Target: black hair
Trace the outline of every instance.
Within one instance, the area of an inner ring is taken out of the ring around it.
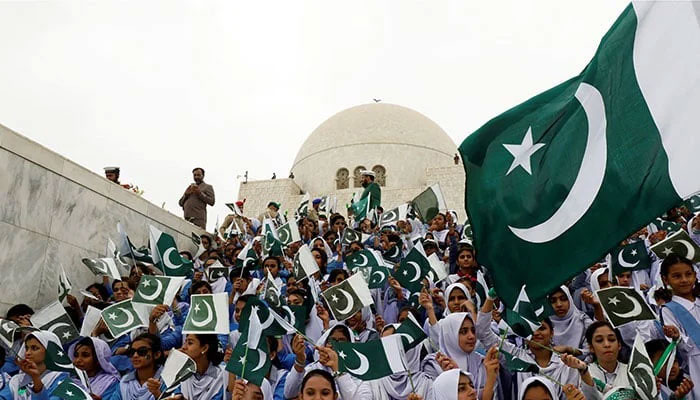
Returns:
[[[236,278],[242,278],[248,280],[251,278],[250,271],[248,268],[241,267],[237,267],[233,269],[232,269],[229,275],[230,282],[234,282]]]
[[[321,249],[315,248],[310,251],[312,252],[317,252],[320,254],[321,260],[321,266],[319,266],[319,268],[321,272],[321,276],[325,276],[327,272],[328,255],[326,253],[324,249]]]
[[[202,287],[205,287],[209,289],[210,293],[213,293],[213,290],[211,286],[208,282],[201,280],[200,280],[193,283],[190,288],[190,295],[195,294],[196,291]]]
[[[94,283],[90,285],[85,290],[89,292],[92,288],[96,289],[99,293],[102,301],[105,301],[109,299],[109,294],[107,290],[104,286],[104,285],[98,283]]]
[[[399,311],[398,315],[405,311],[413,315],[413,316],[418,322],[419,318],[419,314],[415,307],[410,306],[406,305],[408,306],[403,306]]]
[[[333,376],[328,372],[324,370],[320,369],[315,369],[308,372],[304,377],[302,381],[301,388],[301,393],[303,393],[304,388],[310,378],[317,376],[321,377],[329,383],[332,389],[333,397],[337,396],[337,390]]]
[[[554,332],[554,329],[553,324],[550,318],[549,317],[545,317],[545,318],[541,320],[541,323],[547,324],[550,330],[550,331]]]
[[[397,234],[393,232],[387,234],[387,239],[389,242],[398,244],[401,240],[400,236]]]
[[[330,219],[330,224],[331,226],[334,225],[337,220],[341,219],[344,221],[345,221],[345,217],[340,214],[336,213],[337,214],[333,214]]]
[[[101,370],[101,367],[99,363],[99,360],[96,353],[93,340],[89,337],[84,337],[78,341],[75,345],[74,350],[74,356],[77,356],[78,346],[84,346],[89,348],[92,354],[92,357],[96,365],[98,370]]]
[[[670,289],[666,288],[657,288],[653,293],[653,298],[656,300],[665,300],[663,301],[668,302],[672,301],[672,292]]]
[[[236,299],[236,303],[240,302],[247,303],[248,299],[255,296],[252,294],[245,294],[240,296]]]
[[[564,290],[560,287],[557,287],[557,288],[547,295],[548,300],[555,294],[560,292],[565,294]]]
[[[161,340],[159,336],[153,334],[147,333],[143,333],[134,338],[131,342],[132,344],[138,341],[145,341],[149,343],[152,352],[154,357],[154,363],[157,367],[165,363],[165,356],[162,350],[161,345]],[[155,357],[158,352],[160,355],[159,357]]]
[[[328,280],[328,282],[333,282],[337,279],[338,275],[342,274],[345,275],[345,279],[348,279],[349,275],[348,271],[347,271],[343,269],[339,268],[331,271]]]
[[[621,346],[625,345],[619,330],[614,328],[608,321],[595,321],[588,327],[585,333],[585,337],[588,345],[592,347],[593,339],[594,334],[596,330],[602,327],[607,327],[611,329],[614,333],[616,337],[618,342]],[[596,359],[596,355],[592,350],[591,352],[594,362]],[[622,352],[621,350],[618,354],[618,360]]]
[[[669,344],[668,340],[662,339],[655,339],[645,343],[645,347],[649,357],[652,358],[654,354],[659,353],[663,353]]]
[[[694,270],[692,262],[686,258],[682,256],[672,253],[665,258],[662,263],[660,269],[660,273],[662,277],[667,277],[669,272],[670,267],[676,264],[684,264],[688,265],[691,270]]]
[[[184,256],[190,261],[194,260],[193,259],[193,256],[191,252],[187,251],[181,251],[178,253],[182,256]]]
[[[6,317],[8,319],[25,315],[34,315],[34,310],[26,304],[16,304],[10,308],[7,312]]]
[[[222,362],[224,355],[219,349],[220,345],[218,338],[216,334],[193,334],[197,339],[200,343],[200,347],[207,345],[209,346],[207,352],[206,351],[207,360],[214,365],[218,365]]]
[[[551,399],[551,393],[549,389],[542,381],[538,380],[533,380],[535,381],[530,382],[522,394],[526,394],[529,389],[533,388],[542,388],[550,397]]]
[[[351,342],[351,338],[350,336],[351,334],[349,329],[346,325],[340,324],[338,324],[331,329],[329,333],[328,338],[335,332],[337,331],[341,331],[346,338],[348,342]]]
[[[4,347],[2,346],[0,346],[0,360],[3,360],[3,363],[6,358],[6,351]]]
[[[327,230],[323,235],[323,237],[326,241],[327,242],[329,241],[329,237],[335,235],[337,239],[337,232],[336,232],[332,230]]]
[[[198,170],[200,170],[202,173],[202,175],[205,175],[205,171],[204,169],[200,167],[197,167],[193,169],[192,172],[193,173]]]
[[[281,262],[279,258],[279,257],[273,255],[269,255],[263,259],[262,265],[264,266],[265,262],[269,260],[273,260],[276,261],[278,267],[282,266],[281,265]]]

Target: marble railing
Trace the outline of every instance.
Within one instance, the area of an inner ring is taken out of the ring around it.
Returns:
[[[120,221],[136,246],[147,244],[148,224],[153,225],[175,237],[180,250],[195,250],[190,238],[192,232],[202,233],[201,229],[123,188],[32,141],[0,125],[0,191],[3,195],[0,201],[0,316],[4,316],[7,309],[14,304],[23,302],[37,309],[56,299],[60,266],[64,267],[73,287],[72,293],[80,300],[79,291],[97,280],[80,261],[84,257],[104,256],[108,237],[117,240],[116,224]]]

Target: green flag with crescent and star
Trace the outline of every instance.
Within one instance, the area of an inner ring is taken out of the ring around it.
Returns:
[[[361,221],[366,218],[370,209],[371,201],[371,194],[369,196],[357,201],[352,203],[349,208],[352,212],[355,221]]]
[[[652,262],[644,242],[640,240],[614,249],[611,255],[612,272],[613,276],[617,276],[624,272],[647,269],[651,268]]]
[[[301,240],[300,233],[296,221],[291,220],[288,221],[277,229],[278,237],[283,246],[289,246],[290,244]]]
[[[55,301],[39,310],[34,314],[30,318],[32,325],[39,329],[54,333],[59,339],[64,346],[79,337],[79,332],[72,320],[60,302]]]
[[[541,371],[538,365],[513,355],[507,351],[502,348],[499,351],[502,357],[503,365],[508,371],[513,372],[525,372],[537,374]]]
[[[114,259],[109,257],[105,258],[96,258],[98,259],[84,258],[82,260],[83,264],[88,267],[93,274],[97,276],[108,276],[114,279],[120,279],[121,275],[119,274],[117,266]]]
[[[608,321],[616,328],[633,321],[649,320],[653,320],[657,318],[653,311],[644,299],[641,293],[634,288],[622,287],[611,287],[596,291],[596,295]]]
[[[371,267],[383,265],[382,261],[377,259],[377,255],[372,250],[368,249],[364,249],[352,253],[346,261],[347,267],[351,270],[355,268]]]
[[[302,281],[315,273],[320,271],[319,268],[311,251],[307,244],[303,244],[299,249],[295,255],[293,261],[293,267],[292,272],[297,281]]]
[[[419,292],[423,285],[423,279],[431,270],[430,262],[423,252],[420,251],[418,244],[412,248],[401,262],[397,270],[391,275],[400,283],[402,287],[408,290],[412,293]]]
[[[156,266],[167,276],[177,276],[190,277],[193,273],[193,262],[180,255],[173,236],[163,232],[151,225],[149,225],[150,244],[153,260]]]
[[[191,302],[190,309],[182,329],[183,334],[189,333],[202,334],[229,334],[229,330],[228,294],[224,292],[220,293],[195,295],[191,295]]]
[[[332,347],[337,352],[338,356],[339,371],[346,372],[355,377],[363,381],[374,380],[397,373],[406,371],[406,357],[401,335],[390,335],[379,339],[373,340],[363,343],[340,342],[332,341]]]
[[[678,231],[682,229],[682,224],[677,222],[671,221],[666,220],[661,218],[656,218],[651,224],[655,226],[657,230],[663,230],[670,234]]]
[[[253,246],[254,241],[250,240],[239,253],[236,259],[235,263],[236,267],[256,268],[259,264],[259,257],[255,250]]]
[[[539,321],[540,317],[532,302],[530,300],[525,286],[523,286],[520,292],[513,309],[506,309],[504,319],[513,332],[519,336],[526,337],[530,336],[534,331],[538,329],[540,325]]]
[[[112,337],[117,338],[124,334],[142,326],[146,326],[135,309],[131,299],[128,299],[110,306],[102,310],[101,315]]]
[[[347,246],[351,244],[353,242],[359,241],[360,243],[362,240],[362,233],[359,231],[352,229],[348,227],[343,232],[341,243],[342,246]]]
[[[45,359],[44,362],[47,369],[51,371],[69,372],[74,373],[76,372],[76,368],[69,357],[63,349],[60,343],[57,343],[52,340],[49,340],[46,347]]]
[[[322,295],[328,305],[332,316],[338,321],[343,321],[351,317],[363,308],[374,304],[368,286],[363,277],[359,274],[353,274],[351,277],[325,290]]]
[[[152,276],[143,274],[137,287],[132,300],[134,303],[138,303],[156,305],[164,304],[170,306],[174,298],[182,284],[184,277]]]
[[[397,207],[382,213],[379,222],[379,227],[392,226],[396,226],[399,221],[405,221],[407,217],[408,211],[408,204],[402,204]]]
[[[261,386],[263,381],[271,366],[271,361],[268,355],[268,345],[266,340],[260,340],[256,349],[247,349],[248,339],[247,332],[242,332],[241,336],[233,350],[231,357],[226,365],[225,369],[239,378],[242,378],[256,385]]]
[[[656,399],[658,392],[656,376],[653,370],[653,364],[646,350],[644,342],[638,331],[632,349],[629,361],[627,372],[628,379],[633,389],[642,400],[649,400]]]
[[[369,289],[381,289],[385,287],[388,281],[388,277],[391,276],[391,271],[387,266],[382,265],[380,266],[375,266],[371,267],[369,275],[368,285]]]
[[[72,288],[70,280],[68,278],[62,265],[61,264],[59,275],[58,296],[59,302],[62,302],[67,296]]]
[[[263,298],[268,305],[273,308],[278,308],[282,306],[284,300],[281,296],[281,288],[278,287],[275,281],[271,274],[268,270],[263,291]]]
[[[413,210],[418,218],[423,222],[429,224],[432,219],[440,212],[445,212],[447,209],[444,196],[438,183],[436,183],[427,188],[412,200],[411,204]]]
[[[395,334],[396,334],[402,337],[404,349],[407,351],[421,344],[428,337],[417,320],[413,316],[409,311],[406,318],[396,329]]]
[[[0,318],[0,339],[7,348],[12,348],[13,346],[15,331],[19,326],[13,321],[8,319]]]
[[[61,383],[57,385],[53,391],[51,392],[51,396],[59,397],[64,400],[93,400],[89,393],[76,384],[70,379],[64,379]]]
[[[459,148],[466,174],[465,202],[472,227],[479,263],[488,267],[497,293],[508,307],[515,303],[521,284],[526,284],[532,299],[542,299],[561,284],[592,265],[617,244],[658,216],[700,190],[695,161],[700,150],[700,116],[696,106],[700,101],[700,61],[698,47],[700,28],[693,2],[634,2],[625,9],[603,38],[593,58],[580,74],[532,98],[494,118],[464,140]]]
[[[172,349],[169,353],[161,372],[161,379],[166,387],[166,392],[172,392],[176,387],[195,373],[196,373],[196,362],[180,350]],[[161,398],[165,398],[165,396],[161,396]]]
[[[262,253],[263,257],[272,256],[283,256],[282,242],[275,236],[275,232],[271,230],[267,230],[261,239]]]
[[[684,204],[691,213],[695,213],[700,212],[700,195],[694,195],[684,201]]]
[[[680,230],[654,245],[649,249],[662,259],[671,254],[675,254],[686,258],[694,262],[700,262],[700,249],[684,230]]]

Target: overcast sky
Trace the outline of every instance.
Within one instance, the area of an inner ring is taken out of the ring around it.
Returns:
[[[552,1],[281,1],[277,2],[225,1],[91,1],[0,2],[0,123],[100,174],[105,165],[122,166],[122,182],[140,185],[147,199],[181,216],[177,201],[191,179],[191,168],[202,165],[207,171],[205,180],[214,185],[218,203],[209,213],[208,228],[227,214],[224,203],[236,200],[240,176],[248,169],[250,179],[269,179],[274,171],[278,177],[286,177],[300,145],[317,126],[336,112],[377,98],[417,110],[438,123],[458,145],[468,135],[497,114],[579,73],[593,55],[598,43],[628,2],[620,0]]]

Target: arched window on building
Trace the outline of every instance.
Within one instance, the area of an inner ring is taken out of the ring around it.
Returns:
[[[361,172],[367,169],[363,166],[359,166],[354,169],[354,177],[353,175],[354,183],[354,187],[359,188],[357,187],[362,187],[362,179]]]
[[[372,170],[375,174],[375,181],[378,185],[383,186],[387,185],[386,184],[386,171],[384,167],[380,165],[377,165],[372,168]]]
[[[349,173],[348,169],[344,168],[342,168],[337,171],[336,176],[336,188],[339,189],[347,189],[349,186]]]

